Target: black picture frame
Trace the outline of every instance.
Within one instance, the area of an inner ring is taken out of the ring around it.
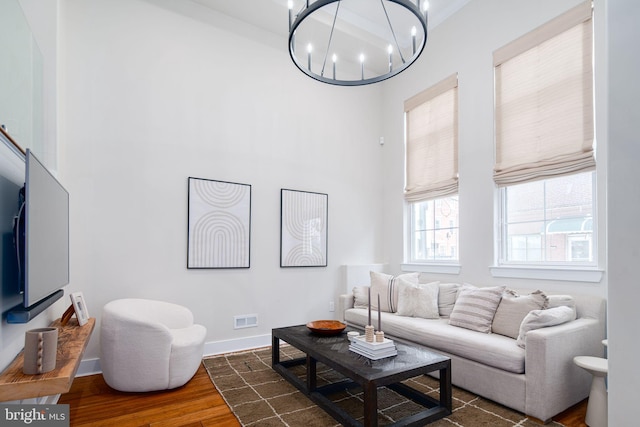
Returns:
[[[280,267],[326,267],[328,263],[327,245],[328,241],[328,194],[287,189],[281,189]]]

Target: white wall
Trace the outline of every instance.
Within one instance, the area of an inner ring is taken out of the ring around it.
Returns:
[[[638,219],[640,215],[640,192],[637,187],[638,177],[637,172],[640,161],[640,110],[637,105],[640,98],[640,87],[637,82],[640,71],[640,56],[638,52],[640,5],[636,0],[607,0],[607,12],[609,60],[608,67],[609,139],[608,197],[609,217],[608,225],[609,283],[608,305],[609,347],[609,426],[622,426],[634,424],[635,406],[640,399],[640,370],[638,366],[638,355],[640,351],[640,343],[637,339],[637,302],[640,296],[637,265],[640,255],[637,239],[640,234]]]
[[[382,202],[379,191],[383,177],[379,170],[383,153],[378,142],[381,132],[380,87],[338,88],[315,82],[298,71],[287,56],[286,41],[188,2],[124,0],[65,0],[61,2],[61,161],[62,179],[71,193],[71,291],[82,290],[91,315],[99,319],[101,307],[110,300],[126,297],[156,298],[186,305],[193,311],[197,322],[207,326],[210,351],[226,347],[224,342],[260,335],[269,343],[271,328],[336,316],[328,307],[343,291],[341,265],[382,260]],[[251,269],[236,270],[186,270],[187,224],[187,180],[188,176],[252,184]],[[328,193],[329,211],[328,268],[279,268],[280,192],[282,188]],[[259,328],[233,330],[233,315],[258,313]],[[84,358],[99,357],[99,331],[95,332]]]
[[[404,171],[403,166],[403,101],[456,72],[459,79],[459,131],[460,271],[458,275],[423,273],[430,278],[483,285],[505,284],[523,288],[541,288],[548,291],[589,293],[606,296],[606,276],[598,283],[587,283],[572,281],[547,281],[507,278],[494,278],[488,268],[494,264],[494,207],[496,192],[492,177],[494,161],[493,94],[493,51],[550,20],[583,0],[562,0],[524,1],[484,0],[470,2],[448,20],[430,32],[427,45],[421,58],[405,72],[384,84],[384,123],[385,147],[384,178],[385,258],[392,268],[399,269],[403,261],[403,225],[404,221],[403,200]],[[605,243],[605,207],[604,188],[606,165],[604,161],[606,153],[598,151],[598,169],[599,191],[598,208],[601,244],[599,250],[600,269],[606,261]],[[603,149],[606,145],[604,129],[598,129],[598,148]],[[606,100],[606,91],[597,83],[596,100]],[[603,64],[604,58],[598,45],[596,64],[598,70]],[[604,117],[602,108],[598,106],[597,117]],[[602,8],[598,7],[595,15],[602,14]],[[596,35],[604,35],[599,26]]]

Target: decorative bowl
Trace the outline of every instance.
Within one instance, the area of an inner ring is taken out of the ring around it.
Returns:
[[[321,335],[338,335],[345,329],[347,325],[339,321],[333,320],[315,320],[317,321],[308,322],[306,325],[309,330],[314,333]]]

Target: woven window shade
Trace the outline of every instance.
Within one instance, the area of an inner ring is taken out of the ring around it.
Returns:
[[[496,159],[494,171],[494,181],[500,186],[508,185],[591,170],[595,168],[593,148],[594,133],[593,110],[592,34],[591,1],[580,5],[506,46],[494,52],[496,91]]]
[[[405,199],[410,202],[426,200],[447,196],[458,192],[458,125],[457,74],[454,74],[432,87],[405,101],[406,135],[406,176]]]

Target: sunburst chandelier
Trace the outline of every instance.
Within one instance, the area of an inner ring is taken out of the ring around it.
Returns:
[[[382,81],[398,74],[410,66],[422,54],[427,38],[427,18],[428,0],[289,0],[289,53],[296,66],[308,76],[325,83],[344,86],[360,86]]]

